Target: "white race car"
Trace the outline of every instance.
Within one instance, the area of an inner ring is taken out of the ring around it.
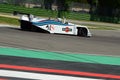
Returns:
[[[86,26],[78,25],[77,25],[67,22],[60,20],[60,18],[56,19],[58,20],[45,19],[37,17],[32,16],[34,15],[24,13],[16,12],[15,10],[14,15],[19,14],[20,14],[20,21],[19,19],[20,23],[20,28],[23,30],[37,31],[50,33],[54,34],[52,33],[61,34],[75,35],[85,37],[90,37],[91,35],[90,31],[89,30]]]

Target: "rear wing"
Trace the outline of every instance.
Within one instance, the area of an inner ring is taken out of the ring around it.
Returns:
[[[31,20],[34,16],[32,14],[20,12],[18,11],[14,11],[13,14],[14,16],[18,16],[21,15],[19,16],[26,15],[28,18],[30,22]]]
[[[14,16],[19,15],[26,15],[30,16],[31,14],[21,12],[17,11],[14,11],[13,14]]]

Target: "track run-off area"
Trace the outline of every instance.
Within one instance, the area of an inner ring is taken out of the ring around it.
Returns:
[[[79,37],[77,36],[66,35],[50,34],[37,32],[21,31],[19,28],[7,26],[1,26],[0,29],[0,74],[0,80],[120,80],[120,48],[120,34],[119,36],[120,31],[93,31],[93,36],[90,38]]]

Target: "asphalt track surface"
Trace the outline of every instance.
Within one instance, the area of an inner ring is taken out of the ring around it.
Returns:
[[[100,30],[94,31],[96,30],[91,31],[93,35],[91,38],[80,37],[76,36],[66,35],[51,34],[36,32],[22,31],[18,28],[6,27],[2,26],[4,27],[0,27],[0,44],[1,46],[5,46],[21,48],[35,49],[39,50],[54,51],[69,52],[80,53],[93,54],[106,55],[119,56],[120,54],[120,31],[98,31]]]
[[[89,54],[106,55],[119,56],[120,54],[120,34],[119,36],[120,31],[93,31],[93,37],[89,38],[73,36],[69,35],[65,35],[51,34],[36,32],[23,31],[18,28],[9,27],[1,26],[0,29],[0,46],[13,47],[17,48],[42,50],[56,52],[63,52],[80,53]],[[9,70],[22,71],[26,71],[29,69],[31,69],[27,72],[43,73],[48,74],[59,74],[63,75],[74,76],[79,77],[77,76],[88,77],[97,78],[109,80],[115,80],[120,79],[120,66],[118,65],[110,65],[100,64],[90,63],[76,62],[72,62],[56,60],[49,60],[30,58],[17,57],[13,56],[9,56],[1,55],[0,58],[0,68]],[[19,80],[21,79],[13,78],[9,77],[8,76],[9,80]],[[1,77],[0,78],[2,80],[2,79],[3,78],[3,80],[8,77]],[[41,68],[44,68],[43,71],[40,71]],[[56,70],[51,70],[51,69],[55,69]],[[84,72],[88,72],[89,73],[84,73]],[[22,69],[20,68],[23,67]],[[46,70],[47,68],[47,72]],[[45,69],[45,73],[44,71]],[[72,73],[71,71],[72,69]],[[102,78],[101,76],[102,74]]]

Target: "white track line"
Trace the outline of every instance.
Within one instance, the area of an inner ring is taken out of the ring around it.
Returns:
[[[36,73],[24,72],[20,71],[6,70],[0,70],[0,76],[5,77],[9,77],[22,78],[30,79],[41,80],[104,80],[102,79],[97,79],[87,78],[77,77],[67,76],[63,75],[65,76],[60,75],[46,74],[40,73]]]

